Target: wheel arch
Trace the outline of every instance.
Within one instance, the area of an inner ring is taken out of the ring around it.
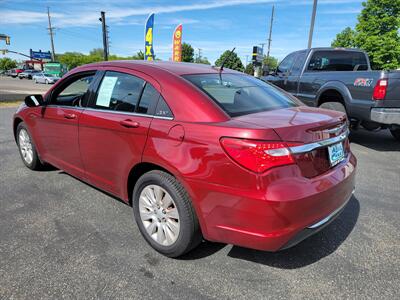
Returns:
[[[17,128],[19,124],[23,122],[23,119],[19,117],[15,117],[13,123],[13,132],[15,141],[17,141],[17,137],[16,136],[17,132]]]
[[[317,94],[317,106],[319,106],[323,103],[328,102],[339,102],[343,104],[347,110],[349,106],[349,102],[351,101],[351,96],[350,92],[346,86],[346,85],[341,82],[326,82],[320,89]],[[334,101],[330,100],[333,99]]]
[[[160,165],[149,162],[140,162],[131,168],[127,178],[126,193],[127,191],[127,199],[129,204],[132,205],[132,195],[134,187],[138,179],[144,174],[150,171],[154,170],[158,170],[163,171],[175,177],[176,177],[173,173],[168,170]]]

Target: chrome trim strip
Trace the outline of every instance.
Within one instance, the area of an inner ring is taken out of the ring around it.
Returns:
[[[312,143],[302,145],[298,146],[289,147],[291,153],[295,154],[299,154],[309,152],[319,148],[327,146],[344,141],[347,137],[349,133],[349,132],[348,128],[346,131],[338,136],[331,138]]]
[[[346,122],[345,124],[340,125],[336,127],[330,129],[326,129],[322,131],[330,134],[333,134],[341,131],[347,126]]]
[[[71,106],[61,105],[47,104],[49,105],[45,105],[44,107],[59,108],[72,109],[83,110],[86,108],[77,106]]]
[[[116,111],[109,110],[103,109],[105,110],[86,107],[71,106],[59,105],[46,105],[47,107],[60,108],[72,109],[83,110],[94,111],[106,113],[120,114],[127,115],[143,117],[159,119],[168,120],[174,120],[174,118],[172,117],[168,117],[153,115],[144,114],[132,112]]]
[[[85,108],[85,110],[98,112],[107,113],[117,114],[130,115],[134,116],[145,117],[151,118],[154,116],[152,115],[144,114],[132,112],[119,111],[115,111],[111,110],[90,108]]]
[[[354,193],[354,189],[353,189],[352,193],[348,199],[338,208],[326,217],[318,222],[312,225],[307,227],[309,229],[314,229],[321,226],[322,225],[326,223],[333,217],[341,210],[344,208],[351,198]]]

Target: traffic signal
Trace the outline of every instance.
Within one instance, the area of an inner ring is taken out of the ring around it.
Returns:
[[[10,45],[10,37],[8,36],[6,36],[6,45]]]

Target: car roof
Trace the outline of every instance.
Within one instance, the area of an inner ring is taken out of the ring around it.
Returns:
[[[219,67],[204,64],[192,63],[179,62],[163,61],[155,61],[133,60],[121,60],[119,61],[113,61],[103,62],[91,64],[85,66],[95,66],[104,67],[109,66],[129,68],[135,69],[138,67],[143,66],[147,68],[157,69],[161,69],[177,75],[194,74],[199,74],[212,73],[219,74]],[[224,68],[223,71],[225,73],[241,73],[230,69]]]

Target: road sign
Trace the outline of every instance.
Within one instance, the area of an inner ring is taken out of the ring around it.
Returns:
[[[42,52],[41,50],[37,51],[32,51],[34,50],[30,49],[30,55],[31,59],[47,59],[51,60],[51,55],[50,51],[46,52]]]
[[[262,48],[258,46],[254,46],[253,49],[252,57],[252,61],[254,65],[258,66],[262,65],[263,57],[263,50]]]

